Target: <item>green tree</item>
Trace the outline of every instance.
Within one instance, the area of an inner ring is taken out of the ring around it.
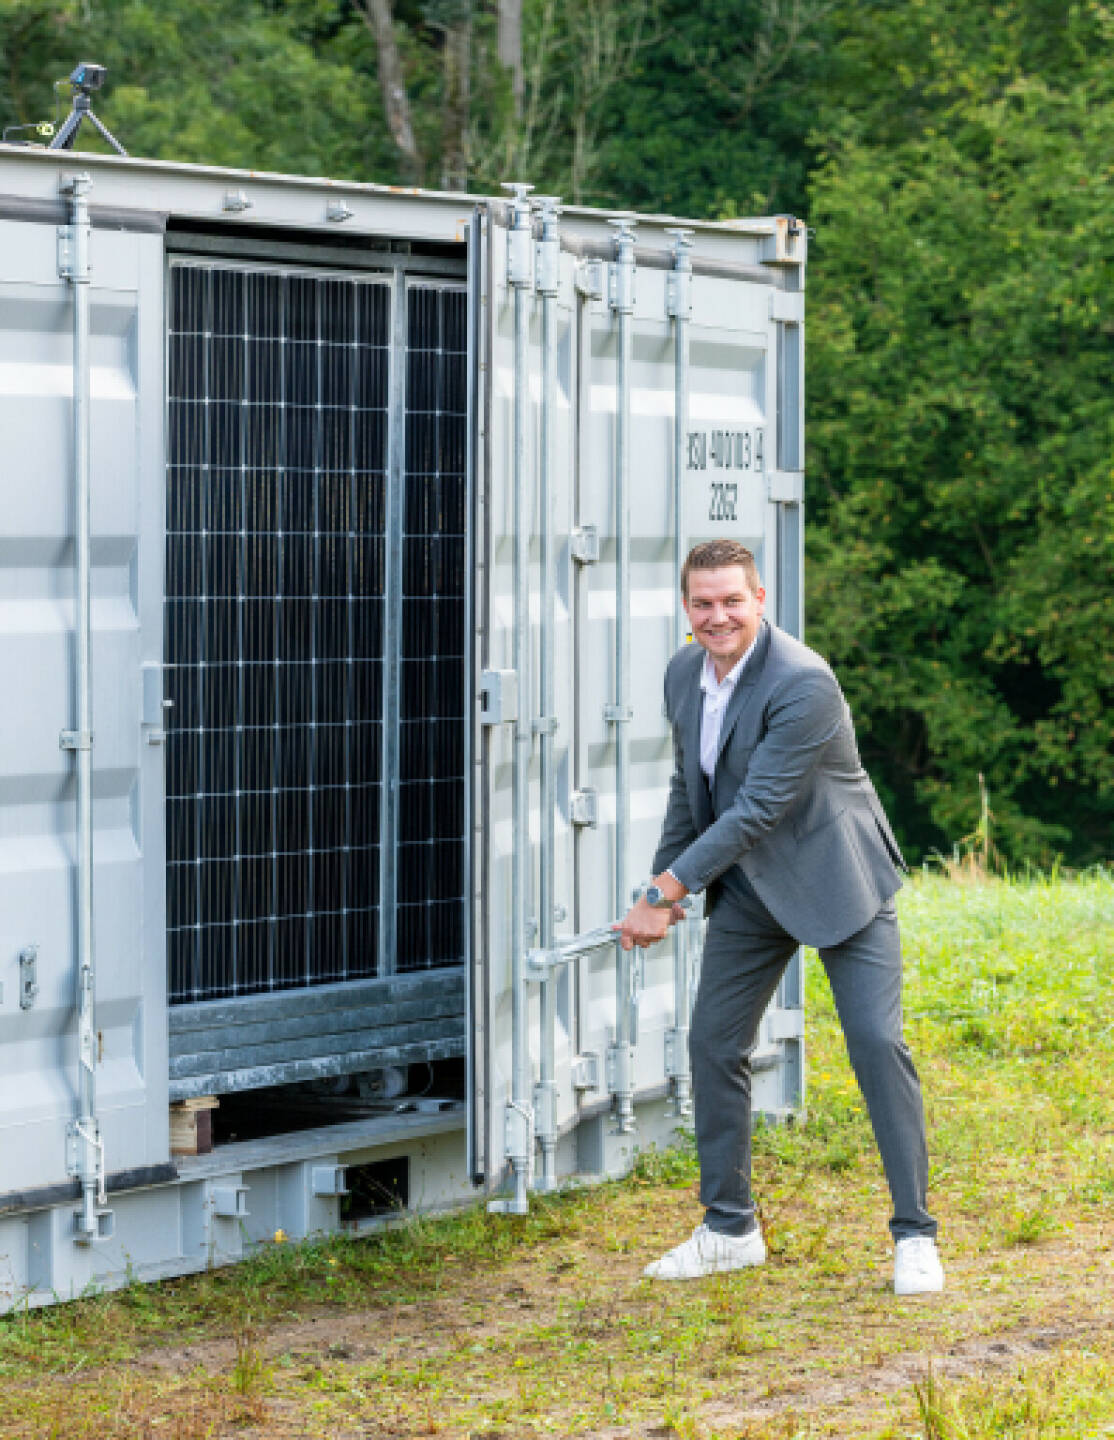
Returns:
[[[310,17],[306,6],[266,7],[256,0],[161,0],[156,6],[132,0],[87,0],[83,3],[51,4],[43,0],[0,0],[0,113],[6,125],[53,118],[66,109],[51,83],[69,74],[78,59],[95,59],[108,66],[108,83],[94,107],[131,153],[151,157],[356,178],[374,178],[393,169],[391,145],[364,80],[311,29],[322,26],[325,16]],[[82,135],[83,148],[104,148],[100,142]]]
[[[645,49],[629,77],[610,87],[603,124],[599,174],[592,191],[593,199],[653,211],[712,218],[779,211],[800,212],[804,204],[813,132],[839,17],[828,0],[666,0],[656,18],[654,43]]]
[[[941,27],[906,80],[918,103],[934,87],[941,108],[918,113],[913,135],[890,145],[868,142],[851,116],[813,178],[811,216],[817,229],[809,307],[809,426],[812,499],[808,612],[811,638],[835,661],[859,720],[869,763],[889,794],[914,854],[972,831],[978,814],[978,773],[986,774],[999,844],[1008,857],[1045,859],[1055,850],[1084,861],[1107,853],[1114,808],[1114,414],[1107,381],[1114,305],[1114,229],[1109,185],[1114,151],[1114,93],[1105,61],[1114,35],[1100,6],[1080,5],[1057,35],[1056,64],[1040,77],[1023,73],[1034,30],[1020,22],[1011,36],[1001,30],[985,84],[973,57]]]

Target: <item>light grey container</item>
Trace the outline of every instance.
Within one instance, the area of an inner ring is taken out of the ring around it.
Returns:
[[[698,970],[700,924],[634,961],[596,938],[647,876],[671,770],[661,673],[682,633],[675,580],[680,551],[698,540],[731,535],[755,549],[778,623],[801,633],[804,227],[787,217],[690,225],[555,206],[150,162],[0,146],[0,714],[0,1309],[225,1263],[272,1239],[381,1224],[381,1192],[415,1210],[487,1196],[504,1210],[575,1176],[614,1175],[688,1121],[687,1014]],[[794,964],[766,1018],[756,1062],[756,1108],[782,1117],[804,1099],[800,966]],[[170,1154],[170,1104],[213,1095],[245,1119],[203,1156]],[[278,604],[247,576],[260,547],[277,563]],[[268,756],[273,785],[259,783],[247,731]],[[218,452],[231,508],[218,523]],[[256,614],[275,653],[251,648]],[[223,294],[244,297],[236,318],[219,315]],[[92,824],[82,840],[82,763]],[[89,614],[88,690],[79,636]]]

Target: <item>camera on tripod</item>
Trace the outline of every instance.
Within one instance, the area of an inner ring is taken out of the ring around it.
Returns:
[[[92,62],[81,62],[73,71],[68,78],[68,82],[75,92],[80,90],[86,94],[90,94],[103,86],[107,72],[106,67]]]
[[[66,80],[56,82],[55,89],[68,85],[71,93],[71,112],[55,133],[53,124],[45,122],[28,125],[13,125],[5,128],[0,139],[5,143],[25,144],[36,143],[14,138],[22,132],[32,131],[43,138],[50,137],[46,149],[71,149],[82,123],[87,120],[118,154],[126,156],[127,152],[92,110],[91,95],[103,87],[108,68],[95,62],[80,62]]]
[[[127,155],[126,151],[93,112],[90,98],[93,92],[101,88],[106,78],[106,67],[94,62],[80,62],[67,78],[72,94],[71,113],[51,140],[48,147],[54,149],[71,149],[83,121],[88,120],[102,137],[121,155]]]

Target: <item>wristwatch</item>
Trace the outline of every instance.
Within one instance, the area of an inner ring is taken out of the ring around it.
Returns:
[[[671,909],[673,902],[668,899],[661,887],[655,884],[650,884],[643,892],[643,900],[653,908],[666,909]]]

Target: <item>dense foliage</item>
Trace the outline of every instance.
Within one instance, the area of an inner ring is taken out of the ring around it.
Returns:
[[[857,715],[868,761],[913,857],[972,832],[979,816],[979,774],[988,786],[996,844],[1010,861],[1061,854],[1081,863],[1108,853],[1114,802],[1114,474],[1110,385],[1114,241],[1109,184],[1114,166],[1114,12],[1098,0],[1028,0],[995,6],[940,0],[522,0],[518,69],[501,64],[509,0],[78,0],[0,0],[0,124],[29,123],[56,112],[50,84],[86,54],[111,67],[99,111],[139,154],[362,178],[490,188],[516,172],[572,199],[712,217],[783,209],[805,214],[814,230],[808,324],[809,636],[835,663]]]

